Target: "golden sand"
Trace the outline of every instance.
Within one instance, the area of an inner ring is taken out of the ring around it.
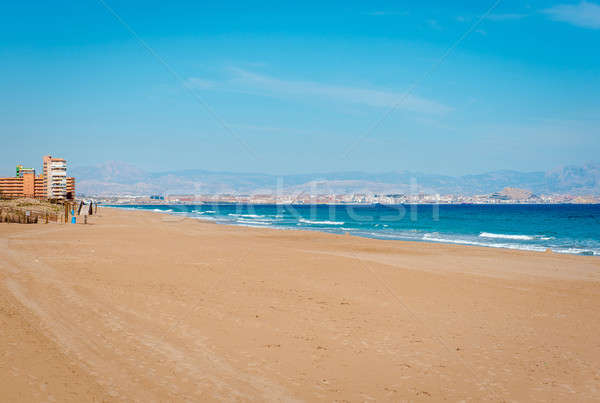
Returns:
[[[0,224],[0,383],[1,401],[199,401],[212,400],[435,401],[448,400],[591,401],[600,399],[600,258],[447,245],[377,240],[313,232],[231,227],[148,212],[103,209],[86,225]]]

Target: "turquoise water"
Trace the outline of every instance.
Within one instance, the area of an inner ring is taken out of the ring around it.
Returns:
[[[226,224],[235,225],[315,230],[336,233],[344,233],[373,238],[447,243],[539,251],[544,251],[549,248],[558,253],[562,253],[600,256],[600,205],[421,205],[375,206],[283,205],[204,204],[200,205],[144,205],[112,206],[132,209],[149,210]]]

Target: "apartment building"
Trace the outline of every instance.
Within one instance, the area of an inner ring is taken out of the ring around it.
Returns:
[[[35,169],[31,168],[26,168],[22,166],[24,165],[17,165],[16,168],[16,177],[21,177],[25,174],[29,173],[33,173],[35,176]]]
[[[66,197],[67,187],[67,178],[66,174],[67,168],[66,160],[59,158],[54,158],[48,155],[43,157],[43,175],[46,185],[46,197],[51,198],[59,198]]]
[[[21,197],[41,198],[72,199],[75,197],[75,178],[71,177],[67,177],[67,161],[61,158],[54,158],[48,155],[43,157],[43,174],[36,176],[33,168],[25,168],[21,165],[16,166],[16,177],[10,177],[0,178],[0,197],[6,197],[10,198]]]

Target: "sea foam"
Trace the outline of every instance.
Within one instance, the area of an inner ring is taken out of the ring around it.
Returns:
[[[345,223],[341,221],[321,221],[311,220],[300,218],[298,221],[302,223],[310,224],[315,225],[342,225]]]
[[[488,247],[513,249],[531,251],[537,251],[542,252],[546,250],[546,247],[532,245],[522,244],[500,243],[491,243],[481,242],[458,238],[445,238],[437,236],[433,236],[430,234],[426,234],[423,236],[423,240],[435,242],[445,243],[449,243],[467,245]]]
[[[480,237],[489,238],[505,239],[522,240],[531,240],[536,239],[536,236],[525,235],[515,234],[503,234],[493,233],[483,232],[479,235]]]

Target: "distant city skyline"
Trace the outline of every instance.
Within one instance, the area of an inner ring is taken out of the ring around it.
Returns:
[[[218,172],[206,170],[173,170],[166,172],[148,172],[129,164],[113,162],[97,166],[75,167],[70,172],[77,178],[79,192],[89,195],[115,195],[119,194],[140,195],[163,194],[250,194],[279,192],[292,193],[309,191],[330,194],[348,194],[369,192],[381,194],[425,192],[429,194],[445,194],[468,195],[492,193],[507,187],[525,189],[537,194],[567,194],[600,196],[600,163],[580,166],[559,167],[549,171],[528,172],[510,171],[497,171],[454,177],[443,173],[427,174],[411,171],[372,173],[356,171],[350,172],[319,172],[289,175],[271,175],[257,172],[251,173],[224,171]]]
[[[578,165],[599,161],[600,149],[600,2],[579,1],[422,2],[416,5],[408,2],[304,2],[300,5],[255,3],[149,2],[97,0],[86,2],[33,2],[5,4],[0,20],[0,52],[2,59],[0,122],[3,138],[0,150],[0,176],[14,172],[16,163],[35,168],[40,155],[61,155],[71,167],[95,165],[110,160],[125,161],[151,172],[190,169],[278,174],[355,171],[382,172],[405,170],[450,175],[475,174],[497,170],[542,171],[562,165]]]

